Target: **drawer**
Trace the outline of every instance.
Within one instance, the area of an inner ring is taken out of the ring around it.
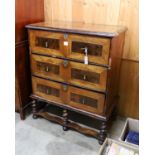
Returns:
[[[51,55],[61,57],[65,57],[66,52],[65,51],[67,50],[68,46],[62,46],[64,41],[65,41],[64,36],[63,34],[59,33],[57,33],[45,31],[29,30],[29,34],[30,46],[32,53],[37,53],[47,55]]]
[[[72,59],[84,62],[85,50],[83,49],[87,49],[88,62],[90,62],[103,65],[108,65],[110,44],[110,39],[106,38],[102,38],[89,36],[85,36],[69,34],[57,33],[45,31],[31,30],[29,30],[30,47],[32,52],[33,53],[37,53],[47,55]]]
[[[96,66],[90,65],[86,65],[81,63],[73,62],[67,60],[63,60],[55,58],[46,57],[44,56],[40,56],[32,54],[31,57],[31,66],[32,74],[37,76],[54,80],[62,82],[67,82],[67,83],[82,87],[89,88],[95,90],[101,91],[105,91],[106,89],[107,69],[103,67]]]
[[[105,102],[105,98],[104,94],[94,92],[71,86],[51,81],[38,78],[34,77],[32,77],[32,81],[33,93],[34,94],[52,102],[52,101],[57,103],[60,104],[66,104],[76,108],[79,109],[99,114],[103,114],[104,106]]]
[[[110,44],[110,39],[106,38],[102,38],[86,36],[74,35],[70,35],[69,38],[70,41],[69,41],[71,45],[70,45],[68,57],[73,59],[77,59],[83,61],[84,61],[85,51],[84,49],[87,48],[88,61],[91,62],[98,64],[107,65],[108,65],[109,54]]]
[[[53,82],[48,80],[40,79],[42,78],[32,77],[32,90],[33,94],[34,94],[43,98],[47,100],[55,102],[60,103],[60,104],[65,103],[65,98],[63,97],[64,95],[62,91],[62,85],[59,83]]]
[[[66,74],[63,74],[63,69],[62,65],[63,61],[60,59],[53,58],[49,57],[36,55],[32,54],[31,57],[31,71],[33,75],[40,76],[40,77],[47,78],[60,81],[64,81],[64,75]]]
[[[99,115],[103,114],[103,113],[105,106],[105,98],[104,94],[97,93],[90,91],[74,87],[72,87],[70,86],[68,90],[68,104],[73,107],[87,111],[94,113],[101,114]]]
[[[70,83],[75,85],[84,87],[89,88],[94,90],[105,91],[106,89],[107,72],[107,70],[106,68],[97,66],[89,65],[81,64],[83,63],[70,62],[70,68],[68,76],[69,74]]]

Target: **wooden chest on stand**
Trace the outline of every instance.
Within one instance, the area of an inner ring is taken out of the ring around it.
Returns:
[[[78,131],[87,134],[97,137],[101,145],[106,137],[107,129],[107,124],[118,101],[118,89],[120,65],[126,28],[119,26],[112,26],[78,23],[68,22],[54,21],[50,23],[39,23],[27,25],[29,35],[30,53],[32,84],[32,93],[31,97],[33,100],[33,117],[41,116],[53,121],[60,123],[63,127],[63,129],[73,128]],[[68,119],[68,110],[74,111],[100,120],[102,121],[100,132],[98,133],[92,130],[86,129],[74,123]],[[51,115],[42,109],[39,110],[40,101],[60,107],[64,109],[61,117]]]

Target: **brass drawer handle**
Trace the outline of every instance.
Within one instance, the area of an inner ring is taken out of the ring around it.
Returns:
[[[63,63],[63,65],[65,68],[68,67],[69,61],[68,60],[64,60]]]
[[[47,65],[45,68],[46,73],[47,72],[49,72],[49,67]]]
[[[63,90],[66,91],[68,90],[68,85],[63,85]]]
[[[83,78],[83,80],[87,80],[87,75],[84,75]]]
[[[83,97],[82,102],[82,104],[85,104],[85,99]]]
[[[46,89],[46,94],[50,94],[50,90],[48,89]]]
[[[48,41],[46,41],[45,44],[45,48],[48,48]]]

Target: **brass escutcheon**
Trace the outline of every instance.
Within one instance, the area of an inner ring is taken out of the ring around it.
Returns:
[[[67,85],[63,85],[63,90],[66,91],[68,90],[68,86]]]
[[[68,66],[69,62],[68,60],[64,60],[63,62],[63,66],[66,68]]]

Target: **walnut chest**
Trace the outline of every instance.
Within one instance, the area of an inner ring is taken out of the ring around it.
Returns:
[[[119,73],[122,53],[126,28],[119,26],[98,25],[81,23],[54,21],[50,23],[39,23],[27,25],[29,36],[30,55],[32,82],[32,93],[31,97],[33,100],[33,117],[41,116],[61,124],[66,131],[68,127],[73,128],[83,133],[97,137],[101,145],[106,137],[107,128],[107,124],[118,101],[118,93]],[[102,121],[101,128],[99,133],[88,129],[85,129],[75,123],[75,124],[68,121],[68,110],[74,111],[100,120]],[[57,116],[53,116],[44,111],[39,111],[37,107],[41,107],[41,102],[40,101],[57,106],[63,109],[62,119]]]

